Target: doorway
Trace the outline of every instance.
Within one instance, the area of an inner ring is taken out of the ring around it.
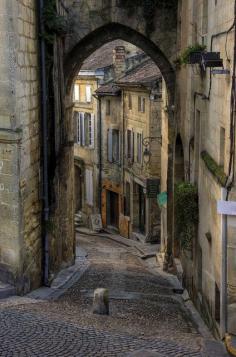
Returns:
[[[114,227],[118,229],[119,227],[119,195],[116,193],[112,191],[107,191],[107,225]]]
[[[146,203],[145,196],[143,191],[143,187],[139,185],[138,185],[139,203],[139,229],[140,233],[145,234],[145,230],[146,216]]]

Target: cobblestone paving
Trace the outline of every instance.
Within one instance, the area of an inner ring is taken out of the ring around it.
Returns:
[[[68,357],[79,356],[83,357],[98,356],[125,356],[132,351],[136,351],[144,349],[157,352],[164,357],[197,356],[208,357],[202,350],[202,338],[179,297],[173,294],[170,282],[163,273],[152,274],[137,255],[133,248],[131,249],[106,239],[80,236],[79,241],[80,246],[88,252],[89,267],[78,281],[73,284],[61,297],[53,301],[40,301],[32,303],[23,299],[17,305],[16,301],[0,304],[0,356],[41,357],[53,356]],[[110,292],[110,316],[95,315],[91,313],[93,291],[98,287],[108,287]]]
[[[126,352],[147,348],[156,351],[161,352],[163,356],[201,356],[201,354],[189,347],[185,347],[176,343],[159,339],[151,339],[139,338],[122,334],[112,334],[108,332],[98,331],[93,328],[85,328],[77,326],[73,324],[57,321],[48,320],[43,316],[36,316],[31,313],[23,313],[13,309],[0,312],[0,356],[33,356],[37,357],[50,356],[66,356],[70,357],[75,356],[124,356]]]

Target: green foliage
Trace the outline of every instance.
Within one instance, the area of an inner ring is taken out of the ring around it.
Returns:
[[[56,0],[48,0],[44,8],[44,17],[45,33],[43,34],[42,35],[48,43],[53,43],[55,35],[59,36],[63,36],[68,33],[69,29],[68,22],[65,17],[58,14],[57,11],[56,4]]]
[[[197,44],[190,46],[187,47],[174,62],[177,66],[182,66],[180,65],[188,64],[189,62],[189,58],[190,54],[194,53],[195,52],[204,52],[206,50],[206,46],[198,43]]]
[[[188,250],[192,250],[192,242],[196,234],[198,219],[199,219],[198,206],[198,195],[196,186],[189,183],[183,182],[175,185],[175,192],[174,196],[175,202],[175,216],[176,232],[178,237],[179,237],[182,249]]]
[[[227,177],[223,170],[223,168],[217,164],[211,156],[205,151],[204,150],[201,154],[201,156],[205,164],[208,169],[213,175],[219,184],[224,187],[226,185]]]

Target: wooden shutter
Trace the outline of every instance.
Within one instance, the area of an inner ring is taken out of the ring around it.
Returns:
[[[78,140],[78,123],[79,113],[75,111],[73,114],[73,122],[74,138],[74,143],[79,143]]]
[[[84,113],[79,113],[81,114],[80,117],[80,145],[85,146],[85,137],[84,122]]]
[[[134,133],[132,128],[131,135],[131,160],[133,163],[134,159]]]
[[[90,126],[90,148],[94,148],[95,132],[95,116],[92,112],[90,119],[90,123],[89,128]]]
[[[108,161],[110,162],[114,161],[112,159],[112,143],[113,145],[112,140],[112,129],[108,129]]]

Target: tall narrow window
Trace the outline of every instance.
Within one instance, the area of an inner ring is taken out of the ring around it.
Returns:
[[[225,128],[221,127],[220,130],[220,158],[219,162],[220,166],[224,167],[225,153]]]
[[[143,112],[144,114],[145,110],[145,98],[141,96],[139,96],[138,99],[138,110],[139,112]]]
[[[125,216],[130,216],[130,183],[128,182],[126,182],[125,187],[125,203],[124,212]]]
[[[138,163],[142,163],[142,135],[141,133],[137,133],[137,161]]]
[[[127,149],[126,147],[127,153],[127,158],[128,160],[132,160],[133,162],[134,154],[134,135],[133,130],[127,130]]]
[[[93,206],[93,171],[89,169],[86,169],[85,174],[86,183],[85,181],[86,194],[86,201],[88,205]]]
[[[106,115],[110,115],[111,113],[111,104],[110,100],[106,100]]]
[[[203,5],[202,12],[202,34],[203,36],[207,34],[208,32],[208,0],[203,0],[202,7]]]
[[[131,110],[132,110],[132,96],[129,92],[128,99],[128,109]]]
[[[92,98],[92,96],[91,85],[86,85],[86,102],[89,103],[91,102]]]
[[[80,88],[79,84],[75,84],[74,87],[74,101],[79,101],[80,99]]]
[[[215,319],[219,324],[220,320],[220,291],[217,284],[215,282]]]
[[[108,161],[112,163],[119,163],[120,159],[120,135],[119,130],[113,129],[108,129],[108,149],[107,147],[108,155]]]

